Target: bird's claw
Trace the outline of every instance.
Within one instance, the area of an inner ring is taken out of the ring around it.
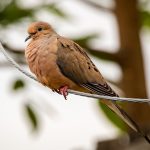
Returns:
[[[59,93],[64,96],[65,100],[67,100],[68,90],[68,86],[64,86],[59,88]]]
[[[59,90],[57,89],[52,89],[52,91],[57,93],[60,94]]]

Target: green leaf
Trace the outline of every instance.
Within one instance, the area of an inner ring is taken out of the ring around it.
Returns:
[[[38,129],[39,125],[38,119],[37,115],[34,110],[31,106],[30,104],[26,104],[25,107],[25,111],[30,122],[32,126],[34,132],[35,131]]]
[[[17,79],[13,84],[13,85],[12,89],[16,91],[16,90],[23,89],[25,86],[25,82],[21,79]]]
[[[58,8],[56,4],[50,4],[52,5],[47,5],[42,8],[45,8],[49,11],[53,13],[55,15],[62,18],[68,18],[68,15],[63,11],[59,8]]]
[[[12,2],[7,4],[2,10],[0,8],[0,17],[1,23],[2,25],[6,25],[11,23],[11,24],[18,21],[23,18],[25,17],[29,17],[30,16],[31,18],[33,11],[32,13],[32,9],[24,9],[17,5],[16,1],[13,0]]]
[[[87,46],[88,43],[93,39],[99,36],[96,34],[90,34],[76,39],[74,39],[75,42],[79,44],[79,45],[84,47]]]
[[[150,29],[150,11],[142,10],[140,13],[141,22],[143,26]]]
[[[0,24],[4,26],[2,27],[6,27],[6,25],[12,24],[23,20],[24,19],[28,18],[32,20],[33,22],[36,12],[40,11],[41,9],[45,9],[50,12],[51,12],[51,14],[58,16],[62,18],[66,18],[69,16],[63,12],[61,9],[57,7],[56,3],[54,4],[45,5],[43,1],[43,3],[41,3],[41,5],[30,8],[24,8],[20,5],[21,4],[16,1],[18,0],[13,0],[9,2],[1,1],[0,2],[0,22],[1,20]]]
[[[126,131],[127,130],[126,125],[120,118],[119,116],[118,116],[112,111],[104,104],[102,104],[99,100],[99,105],[102,110],[109,120],[117,127],[122,131]]]

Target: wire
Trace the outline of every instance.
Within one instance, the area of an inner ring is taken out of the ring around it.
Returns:
[[[126,98],[116,97],[106,96],[94,94],[87,93],[71,90],[69,88],[68,93],[76,95],[80,95],[81,96],[93,98],[100,99],[105,99],[115,101],[126,102],[124,101],[132,102],[145,103],[149,103],[150,101],[149,99],[133,98]],[[1,43],[0,41],[0,49],[1,51],[4,55],[11,65],[12,65],[21,72],[25,75],[34,80],[38,82],[39,82],[35,77],[26,71],[21,68],[11,57],[12,56],[9,56],[4,48]]]
[[[0,49],[6,58],[10,63],[12,65],[21,72],[30,78],[38,82],[36,78],[32,75],[26,71],[21,68],[13,59],[9,56],[4,48],[1,43],[0,41]]]

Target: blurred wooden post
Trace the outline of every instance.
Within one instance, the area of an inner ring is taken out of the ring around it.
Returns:
[[[139,18],[138,5],[138,1],[136,0],[115,0],[116,4],[115,11],[115,13],[118,25],[118,32],[120,39],[120,50],[118,54],[120,60],[120,64],[123,74],[122,80],[120,82],[120,87],[122,88],[126,95],[126,97],[131,97],[146,98],[147,96],[144,69],[142,51],[139,34],[140,32]],[[129,114],[142,128],[147,129],[145,128],[150,128],[150,121],[149,117],[150,111],[150,106],[147,104],[129,103],[125,103],[124,107],[125,109]]]
[[[116,4],[115,9],[115,14],[118,26],[118,31],[120,43],[120,49],[118,53],[119,63],[122,70],[123,76],[120,82],[120,86],[125,93],[127,98],[128,97],[132,97],[145,98],[147,97],[146,84],[144,70],[144,66],[142,52],[139,33],[140,34],[139,16],[138,7],[138,1],[136,0],[115,0]],[[112,140],[98,142],[96,150],[128,150],[126,149],[135,150],[139,150],[143,149],[146,150],[150,149],[149,144],[148,145],[144,139],[144,138],[139,137],[138,141],[134,140],[136,139],[138,135],[129,128],[128,129],[129,134],[130,132],[131,139],[131,143],[125,142],[120,142],[120,138]],[[145,131],[150,129],[150,121],[149,117],[150,113],[150,107],[148,104],[134,103],[123,103],[124,108],[128,113],[139,125]]]

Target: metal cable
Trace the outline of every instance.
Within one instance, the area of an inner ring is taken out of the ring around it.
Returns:
[[[81,96],[93,98],[100,99],[105,99],[115,101],[126,102],[124,101],[132,102],[145,103],[149,103],[150,101],[149,99],[133,98],[126,98],[116,97],[106,96],[94,94],[87,93],[71,90],[69,88],[68,93],[76,95],[80,95]],[[11,57],[12,56],[9,56],[4,48],[1,43],[0,41],[0,49],[1,51],[4,55],[11,65],[12,65],[21,72],[30,78],[38,82],[39,82],[35,77],[26,71],[21,68]]]

